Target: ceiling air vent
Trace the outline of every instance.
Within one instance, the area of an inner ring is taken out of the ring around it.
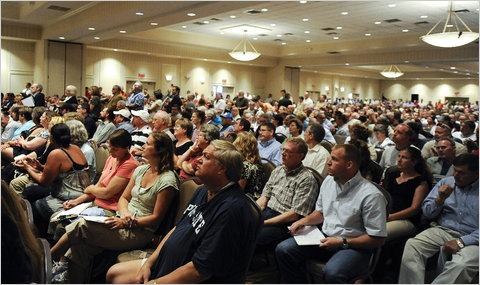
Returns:
[[[195,22],[192,24],[199,25],[205,25],[205,23],[203,22],[197,22],[199,21]]]
[[[292,33],[284,33],[284,36],[291,36],[294,34]]]
[[[471,12],[467,9],[462,9],[460,10],[456,10],[453,12],[460,13],[464,13]]]
[[[47,8],[49,9],[59,11],[65,12],[70,10],[70,8],[53,5],[51,5]]]
[[[280,39],[275,39],[272,41],[278,42],[282,42],[282,40]]]
[[[322,28],[322,30],[327,31],[328,31],[334,30],[334,28],[328,27],[326,28]]]
[[[418,25],[431,24],[427,21],[418,21],[420,22],[416,22],[413,24]]]
[[[248,10],[244,11],[245,15],[246,14],[254,15],[262,13],[261,11],[253,9]]]
[[[220,19],[216,18],[211,18],[210,21],[216,21],[214,22],[222,21]]]
[[[262,37],[269,36],[267,34],[258,34],[258,36]]]
[[[401,20],[397,19],[386,19],[388,20],[384,20],[384,22],[390,23],[401,22]]]
[[[335,51],[331,51],[327,53],[331,54],[338,54],[341,52]]]
[[[327,33],[327,35],[338,35],[338,33],[336,32],[331,32]]]

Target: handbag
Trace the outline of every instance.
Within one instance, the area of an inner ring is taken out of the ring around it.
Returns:
[[[60,180],[58,186],[52,193],[52,197],[54,197],[64,201],[77,198],[83,194],[83,190],[88,186],[92,184],[91,183],[88,170],[89,170],[89,167],[85,167],[84,169],[78,170],[73,169],[63,175],[60,175]]]

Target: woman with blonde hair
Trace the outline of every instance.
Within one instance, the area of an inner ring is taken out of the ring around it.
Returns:
[[[243,170],[241,178],[238,183],[244,189],[245,193],[251,196],[255,200],[260,197],[264,186],[265,186],[266,180],[265,174],[261,163],[261,159],[259,153],[257,140],[251,132],[239,132],[233,144],[239,152],[241,152],[244,158],[243,165]]]

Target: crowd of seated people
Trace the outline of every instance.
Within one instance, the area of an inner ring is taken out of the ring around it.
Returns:
[[[135,82],[127,92],[118,85],[113,86],[111,96],[95,85],[83,97],[73,85],[66,86],[64,96],[43,94],[41,84],[33,84],[32,92],[19,94],[21,98],[32,95],[35,106],[28,107],[11,95],[2,97],[2,185],[9,185],[16,195],[32,203],[37,235],[47,237],[52,245],[52,256],[55,261],[53,282],[90,283],[94,257],[105,251],[123,251],[146,248],[175,208],[180,183],[192,178],[202,186],[195,193],[178,224],[164,232],[163,238],[151,258],[113,266],[105,276],[109,282],[244,282],[248,272],[250,257],[265,249],[275,252],[280,279],[266,282],[307,282],[306,259],[326,261],[322,275],[325,282],[354,282],[366,275],[370,258],[377,248],[383,249],[374,278],[375,283],[387,282],[424,283],[427,270],[434,270],[439,283],[470,283],[478,273],[478,103],[448,102],[441,104],[366,99],[362,100],[329,99],[322,94],[314,104],[296,103],[294,97],[282,90],[280,98],[268,101],[242,91],[235,95],[215,94],[215,99],[197,93],[183,97],[179,87],[174,86],[163,95],[159,89],[152,96],[143,91],[142,82]],[[52,216],[87,202],[93,202],[82,214],[105,217],[104,224],[75,217],[52,223]],[[319,246],[298,246],[291,235],[301,234],[304,226],[317,226],[325,236]],[[102,169],[95,169],[97,149],[107,146],[109,155]],[[257,218],[244,206],[252,202],[257,204],[263,225],[259,228]],[[424,261],[437,256],[443,267],[429,268]],[[265,164],[273,165],[273,172],[265,172]],[[384,187],[385,193],[378,191],[377,187]]]

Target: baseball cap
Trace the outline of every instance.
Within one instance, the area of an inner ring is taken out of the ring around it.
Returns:
[[[151,120],[150,116],[148,112],[149,111],[143,110],[134,110],[132,111],[131,112],[132,116],[136,116],[141,118],[141,119],[147,123],[149,123]]]
[[[122,109],[118,111],[114,111],[113,114],[118,115],[120,115],[128,119],[131,117],[131,114],[129,110],[125,109]]]
[[[234,118],[233,117],[231,113],[225,112],[227,113],[225,113],[221,115],[220,116],[220,117],[230,119]]]

